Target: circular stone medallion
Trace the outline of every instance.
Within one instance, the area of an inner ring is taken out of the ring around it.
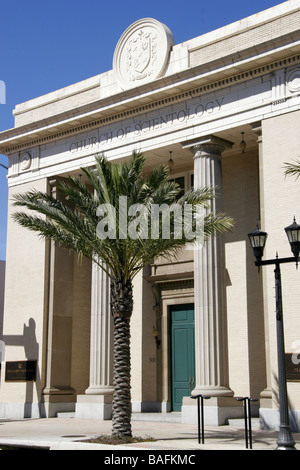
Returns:
[[[136,86],[142,85],[158,78],[162,75],[166,68],[171,48],[174,44],[174,38],[169,28],[156,20],[149,18],[145,18],[134,23],[123,33],[116,47],[113,60],[113,68],[116,74],[118,82],[123,89],[132,88]]]
[[[289,90],[293,93],[298,92],[300,91],[300,69],[298,68],[294,70],[289,74],[287,82],[288,82],[288,86]]]
[[[20,161],[20,167],[22,171],[28,170],[30,168],[31,164],[31,157],[30,153],[27,152],[22,155],[21,154]]]

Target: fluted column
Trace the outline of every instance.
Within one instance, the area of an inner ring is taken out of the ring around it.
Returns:
[[[203,247],[195,249],[194,258],[195,334],[195,350],[196,384],[193,395],[202,394],[212,396],[230,396],[233,392],[229,389],[228,380],[228,371],[225,290],[225,277],[224,244],[222,235],[217,235],[209,240]],[[212,201],[210,211],[216,213],[222,211],[222,184],[221,155],[224,150],[231,147],[231,143],[213,136],[209,136],[184,146],[192,151],[194,156],[194,188],[208,186],[217,187],[218,197]]]
[[[108,275],[98,266],[94,263],[92,267],[91,309],[91,325],[90,348],[90,383],[84,395],[77,395],[76,411],[75,418],[82,419],[95,419],[104,420],[111,419],[112,413],[113,383],[113,334],[112,317],[110,311],[110,283]]]
[[[264,328],[265,342],[266,366],[266,377],[267,385],[260,395],[260,404],[261,408],[268,408],[272,407],[270,403],[272,399],[272,370],[270,362],[270,357],[269,318],[268,299],[263,295]],[[252,125],[252,131],[257,135],[258,153],[258,196],[259,208],[258,219],[260,223],[260,226],[265,227],[265,214],[264,210],[265,206],[264,201],[264,193],[263,188],[264,182],[263,161],[262,136],[262,122],[257,122]],[[262,282],[262,287],[263,291],[267,291],[265,273],[261,272],[260,278]]]
[[[88,388],[85,393],[89,395],[105,395],[113,393],[113,379],[112,375],[113,365],[112,321],[110,311],[110,284],[108,276],[99,266],[94,263],[92,267],[91,312],[90,366],[90,383]]]
[[[45,404],[45,413],[47,417],[54,417],[56,413],[62,409],[65,411],[74,411],[75,391],[71,386],[72,339],[73,305],[73,283],[74,257],[68,250],[51,241],[49,245],[48,297],[47,341],[47,348],[45,378],[45,386],[42,393]],[[57,190],[57,181],[55,178],[49,182],[50,186],[51,196],[59,200],[64,200],[64,196]]]

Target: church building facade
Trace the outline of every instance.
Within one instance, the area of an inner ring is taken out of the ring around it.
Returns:
[[[109,302],[109,281],[106,275],[89,261],[41,239],[12,221],[12,196],[34,188],[58,196],[57,179],[80,173],[82,167],[93,166],[95,154],[104,153],[110,161],[126,161],[136,149],[146,156],[145,171],[162,164],[170,165],[170,178],[178,182],[184,191],[192,187],[215,185],[219,188],[218,209],[233,217],[235,225],[233,230],[213,239],[200,250],[186,250],[174,261],[156,259],[135,280],[131,343],[132,369],[132,412],[181,413],[182,423],[197,422],[196,401],[189,396],[201,394],[211,397],[205,404],[206,423],[222,425],[232,418],[243,416],[243,409],[236,397],[254,397],[253,410],[270,429],[278,426],[278,382],[276,324],[273,267],[265,266],[258,272],[247,234],[258,225],[269,234],[264,257],[292,256],[284,228],[292,223],[294,217],[300,221],[300,182],[285,176],[285,163],[298,160],[300,153],[300,0],[291,0],[230,25],[176,45],[170,28],[149,17],[135,22],[123,33],[115,49],[112,70],[16,106],[14,111],[15,127],[0,133],[0,152],[9,157],[9,200],[3,329],[0,395],[0,418],[53,417],[60,412],[71,412],[81,419],[111,419],[112,387],[112,326]],[[282,277],[287,383],[293,428],[300,431],[300,326],[299,272],[293,263],[282,266]]]

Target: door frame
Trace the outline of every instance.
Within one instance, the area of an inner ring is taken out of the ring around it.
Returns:
[[[178,327],[187,326],[192,327],[190,330],[188,327],[188,336],[186,345],[190,359],[188,366],[190,367],[189,373],[189,379],[193,380],[193,384],[191,381],[186,381],[187,386],[190,388],[189,393],[185,396],[189,397],[195,385],[195,308],[194,303],[180,303],[169,307],[170,313],[170,348],[171,380],[171,407],[172,411],[180,411],[178,410],[174,410],[175,403],[174,400],[174,381],[175,383],[174,374],[174,354],[173,333],[176,331],[173,328],[173,321],[172,314],[174,311],[174,307],[178,308],[178,311],[184,311],[186,307],[193,312],[193,319],[192,323],[184,321],[178,323]],[[189,345],[189,339],[191,339],[191,333],[193,336],[193,340]],[[181,405],[180,410],[181,412]]]
[[[172,369],[171,360],[171,349],[170,326],[170,322],[171,306],[175,305],[194,304],[194,291],[193,282],[187,282],[185,281],[171,288],[165,289],[161,289],[161,404],[161,412],[172,412],[172,380],[171,373]]]

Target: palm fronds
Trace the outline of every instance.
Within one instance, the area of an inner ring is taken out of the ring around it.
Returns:
[[[300,160],[299,160],[294,163],[287,163],[286,161],[285,166],[286,170],[285,171],[285,175],[290,176],[295,176],[297,180],[298,179],[300,175]]]
[[[71,177],[59,180],[57,187],[62,197],[56,198],[48,194],[33,190],[23,194],[17,194],[14,199],[14,206],[24,207],[31,212],[16,212],[13,216],[15,221],[43,237],[52,240],[82,254],[96,262],[107,266],[112,277],[117,278],[132,279],[140,269],[158,256],[176,253],[186,244],[193,242],[184,231],[183,221],[178,219],[187,207],[191,207],[190,232],[195,231],[197,220],[197,212],[200,206],[205,212],[202,220],[204,241],[218,232],[223,232],[232,228],[233,220],[225,215],[209,213],[210,202],[215,196],[215,188],[203,188],[189,191],[177,201],[176,199],[180,191],[178,184],[168,180],[168,171],[166,167],[154,168],[150,175],[146,177],[142,175],[145,159],[142,154],[134,153],[128,163],[110,163],[103,155],[95,157],[95,167],[82,169],[87,183],[79,178]],[[104,236],[99,238],[99,223],[106,223],[105,210],[108,206],[112,208],[115,237]],[[156,236],[153,238],[153,222],[152,211],[154,207],[171,209],[165,212],[165,219],[160,215],[156,220]],[[126,207],[131,209],[125,214],[121,213],[124,208],[119,202],[126,200]],[[164,222],[169,223],[169,236],[164,236]],[[177,213],[172,211],[176,204]]]

